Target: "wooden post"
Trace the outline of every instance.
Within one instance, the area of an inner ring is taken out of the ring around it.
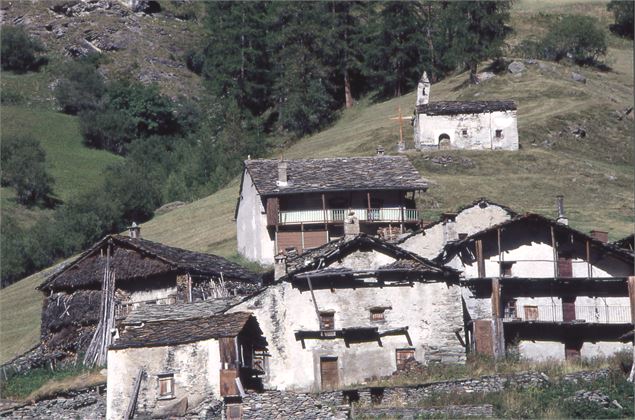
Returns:
[[[630,305],[631,317],[631,322],[635,324],[635,276],[629,276],[627,282],[628,280],[628,289]]]
[[[586,242],[586,256],[588,272],[588,278],[592,278],[592,268],[590,260],[590,245],[588,239]]]
[[[555,235],[554,228],[552,225],[550,228],[552,247],[553,253],[554,275],[554,279],[558,277],[558,264],[557,247],[555,239]]]
[[[499,227],[497,230],[497,237],[498,255],[499,275],[500,278],[502,275],[502,261],[501,242],[501,230]]]
[[[482,240],[478,238],[475,242],[476,254],[477,261],[478,277],[483,279],[486,275],[485,271],[485,267],[483,251],[483,247]]]
[[[492,278],[491,288],[492,287],[491,301],[492,307],[492,339],[493,341],[492,345],[494,358],[504,357],[505,351],[504,333],[502,315],[501,293],[500,278]]]
[[[405,213],[404,207],[405,203],[404,202],[404,196],[402,195],[400,195],[400,206],[401,214],[400,233],[402,233],[403,235],[404,230],[405,216],[404,211]]]
[[[328,217],[327,213],[326,206],[325,194],[323,192],[321,195],[323,211],[324,223],[325,230],[329,231],[328,230]]]
[[[302,248],[301,253],[303,253],[305,248],[304,228],[304,226],[303,221],[301,224],[301,246]]]
[[[367,221],[371,221],[371,199],[370,192],[367,192]]]

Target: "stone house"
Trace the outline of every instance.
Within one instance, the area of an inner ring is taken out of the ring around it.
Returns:
[[[467,331],[466,342],[470,350],[499,357],[512,350],[529,359],[565,359],[606,355],[629,347],[621,343],[623,334],[633,329],[635,298],[635,278],[633,274],[633,255],[613,245],[606,243],[606,232],[595,231],[591,236],[569,227],[564,217],[554,220],[535,214],[525,214],[500,223],[457,241],[448,243],[436,261],[463,272],[461,281]]]
[[[163,418],[184,415],[187,409],[213,397],[218,400],[240,399],[247,389],[261,389],[259,375],[263,374],[262,355],[266,353],[267,343],[254,316],[246,312],[236,312],[229,314],[205,314],[205,303],[199,305],[200,315],[193,317],[179,317],[178,310],[162,320],[153,319],[143,322],[128,322],[119,333],[108,351],[107,406],[107,419],[119,419],[136,417]]]
[[[275,255],[293,247],[299,254],[343,236],[344,220],[350,212],[354,212],[359,221],[361,232],[375,235],[379,232],[392,236],[416,228],[420,218],[414,200],[416,191],[426,191],[427,184],[405,156],[362,157],[290,160],[246,160],[235,215],[237,227],[238,252],[250,260],[273,265]]]
[[[491,201],[485,198],[480,198],[471,203],[460,208],[456,212],[445,213],[436,221],[428,223],[423,222],[423,228],[399,239],[396,243],[400,247],[425,258],[432,259],[438,256],[448,242],[455,241],[515,217],[517,213],[508,207]]]
[[[263,382],[266,389],[289,390],[304,392],[332,389],[364,382],[371,379],[390,375],[412,358],[420,362],[462,363],[465,359],[465,349],[462,344],[463,317],[457,271],[440,266],[377,237],[353,233],[304,253],[277,256],[275,269],[277,280],[261,292],[229,310],[250,311],[256,315],[270,344]]]
[[[219,256],[188,251],[139,238],[138,226],[131,229],[131,237],[119,235],[108,235],[82,254],[71,263],[52,275],[37,288],[44,294],[41,329],[41,348],[44,353],[55,353],[57,358],[74,357],[78,354],[85,352],[100,321],[104,321],[104,304],[108,302],[112,309],[112,326],[124,318],[134,308],[149,305],[166,305],[181,302],[193,302],[227,296],[251,294],[260,288],[259,276]],[[106,284],[113,285],[105,291]],[[105,347],[103,353],[105,359]]]
[[[460,149],[483,150],[519,150],[516,108],[515,102],[508,100],[474,101],[445,101],[429,102],[431,85],[425,71],[418,85],[416,105],[413,119],[414,135],[414,141],[416,149]]]

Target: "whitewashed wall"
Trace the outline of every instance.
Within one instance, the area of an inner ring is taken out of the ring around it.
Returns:
[[[345,347],[343,339],[325,340],[305,339],[306,349],[295,339],[294,332],[301,330],[319,330],[320,326],[309,291],[301,292],[285,282],[270,287],[259,295],[236,307],[232,311],[250,311],[254,313],[269,343],[268,373],[265,379],[265,386],[270,389],[305,391],[315,391],[320,389],[319,365],[321,356],[334,356],[339,357],[340,385],[360,383],[369,378],[390,375],[395,369],[395,349],[415,347],[417,360],[426,363],[433,361],[460,363],[465,360],[465,351],[454,332],[463,330],[463,322],[459,287],[440,283],[416,284],[411,287],[379,287],[315,290],[315,299],[320,310],[334,310],[335,329],[377,326],[380,331],[408,326],[412,343],[411,347],[403,335],[382,338],[382,348],[376,341],[356,344]],[[360,264],[368,269],[389,262],[393,259],[374,252],[350,254],[340,265],[355,268]],[[370,307],[387,306],[393,307],[385,312],[385,322],[372,322],[370,318]]]
[[[418,114],[415,119],[414,127],[415,131],[415,147],[420,148],[437,148],[439,144],[439,137],[444,134],[448,135],[453,149],[494,150],[498,149],[505,150],[518,150],[518,136],[516,111],[510,110],[473,114],[441,115],[432,115]],[[495,137],[496,130],[502,130],[504,135],[501,139]],[[467,134],[463,136],[463,130],[467,130]]]
[[[266,210],[260,197],[247,170],[243,172],[243,179],[241,195],[236,221],[237,233],[237,246],[239,254],[252,261],[258,262],[262,264],[273,264],[274,260],[274,240],[270,238],[267,228],[267,223]]]
[[[218,341],[213,339],[198,342],[173,346],[157,347],[131,348],[108,351],[107,401],[107,420],[123,419],[129,403],[138,369],[145,368],[146,376],[141,385],[137,406],[137,413],[159,414],[161,409],[187,397],[189,406],[194,406],[210,395],[220,398],[220,357]],[[158,374],[174,373],[174,399],[159,400]]]
[[[458,239],[459,233],[465,233],[471,235],[492,226],[508,220],[512,217],[509,212],[498,205],[488,204],[484,208],[476,204],[459,212],[455,218],[455,222],[448,222],[438,223],[406,238],[399,246],[407,250],[426,258],[432,259],[439,255],[448,241]]]

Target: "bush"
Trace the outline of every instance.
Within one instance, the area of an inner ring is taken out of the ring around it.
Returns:
[[[573,59],[577,64],[596,64],[600,56],[605,55],[607,48],[607,43],[606,32],[600,25],[598,19],[588,16],[564,16],[561,21],[552,27],[542,42],[547,58],[558,61],[566,57]]]
[[[88,60],[81,60],[77,61],[73,61],[63,67],[63,75],[55,89],[54,93],[57,101],[63,112],[70,114],[76,114],[83,111],[96,109],[105,91],[105,85],[102,77],[97,70],[96,64]]]
[[[18,202],[27,205],[32,205],[43,199],[48,202],[49,196],[52,192],[53,179],[46,170],[46,157],[45,152],[37,140],[28,136],[10,136],[4,138],[1,143],[1,157],[2,169],[1,182],[3,186],[9,186],[15,188]]]
[[[46,57],[39,54],[45,50],[41,43],[29,36],[23,28],[12,26],[3,26],[0,47],[1,52],[0,55],[1,66],[3,70],[12,70],[18,72],[25,72],[31,70],[36,70],[41,65],[46,63]]]
[[[613,12],[615,23],[610,26],[610,30],[618,35],[632,39],[634,38],[634,1],[625,1],[611,0],[607,6],[607,10]]]

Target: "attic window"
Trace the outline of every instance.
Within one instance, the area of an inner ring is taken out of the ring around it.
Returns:
[[[466,129],[462,129],[462,135],[463,137],[467,137],[468,135],[468,130]]]
[[[378,308],[371,308],[370,311],[370,320],[373,322],[384,321],[385,319],[385,312],[386,308],[380,307],[376,307]]]
[[[320,329],[324,331],[331,331],[335,329],[334,326],[334,311],[322,311],[324,312],[320,312]]]
[[[174,374],[159,374],[158,377],[159,399],[169,399],[174,398]]]
[[[502,138],[503,138],[503,131],[502,129],[499,129],[495,130],[495,137],[499,139]]]
[[[500,262],[500,276],[503,277],[512,277],[512,267],[514,263],[513,261],[507,261],[503,262]]]

